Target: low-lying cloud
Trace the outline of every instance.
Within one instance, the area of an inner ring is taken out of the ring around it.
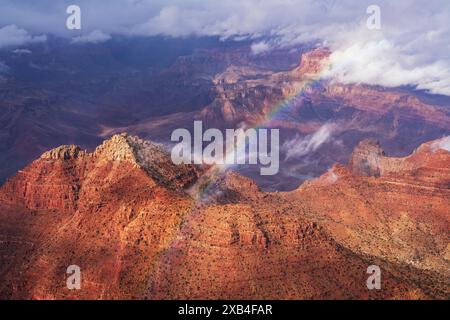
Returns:
[[[107,41],[111,39],[111,36],[99,30],[95,30],[90,33],[86,35],[80,36],[78,36],[72,39],[72,43],[77,43],[81,44],[88,43],[92,43],[96,44],[97,43],[101,43]]]
[[[34,36],[28,33],[26,30],[22,29],[15,25],[8,25],[3,27],[2,28],[0,24],[0,48],[9,47],[19,46],[31,43],[34,43],[46,41],[46,35],[40,35]]]
[[[446,137],[445,137],[437,141],[432,144],[432,149],[435,151],[439,149],[445,150],[450,152],[450,136]]]
[[[315,151],[320,148],[323,144],[327,143],[331,139],[337,125],[330,123],[325,124],[315,132],[311,134],[304,137],[298,135],[293,139],[288,141],[283,144],[281,149],[286,152],[286,156],[285,160],[292,158],[299,158],[307,155]]]
[[[259,42],[257,42],[252,44],[251,47],[252,52],[257,55],[265,52],[270,50],[271,49],[269,44],[267,42],[263,41]]]
[[[25,55],[32,54],[32,51],[28,49],[17,49],[13,50],[13,53],[19,55]]]

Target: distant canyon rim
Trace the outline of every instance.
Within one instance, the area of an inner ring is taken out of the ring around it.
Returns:
[[[386,88],[362,85],[347,85],[321,80],[317,77],[331,52],[327,49],[308,46],[273,50],[256,55],[251,50],[249,42],[222,42],[208,39],[155,39],[111,40],[104,44],[76,45],[76,57],[60,40],[50,39],[46,45],[36,44],[30,48],[33,54],[22,55],[2,53],[1,57],[10,67],[10,72],[0,85],[1,105],[5,111],[2,118],[3,128],[0,132],[0,144],[3,148],[0,157],[0,181],[4,181],[43,152],[62,144],[76,144],[90,151],[104,139],[118,133],[125,132],[169,146],[171,133],[178,128],[185,128],[194,134],[193,121],[202,121],[204,129],[215,128],[222,130],[229,128],[263,128],[279,130],[279,171],[276,175],[263,176],[259,165],[238,165],[239,172],[254,179],[265,190],[289,191],[295,189],[303,181],[318,177],[335,163],[347,163],[354,147],[364,138],[372,138],[380,141],[389,156],[406,156],[422,143],[450,134],[449,99],[406,88]],[[71,56],[70,62],[62,56]],[[142,59],[148,55],[153,59]]]

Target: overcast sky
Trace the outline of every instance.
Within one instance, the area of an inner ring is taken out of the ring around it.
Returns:
[[[332,49],[332,70],[326,75],[344,82],[359,82],[389,86],[414,85],[432,92],[450,95],[450,0],[382,0],[223,0],[78,0],[66,1],[44,0],[0,0],[0,48],[20,47],[25,49],[27,44],[46,41],[48,34],[71,37],[74,45],[85,42],[106,42],[117,34],[132,36],[149,36],[162,34],[177,37],[192,35],[217,36],[230,39],[251,38],[254,42],[254,53],[259,54],[276,46],[290,45],[313,40]],[[68,31],[66,27],[66,7],[71,4],[80,5],[82,12],[82,31]],[[366,12],[367,7],[374,4],[381,8],[381,30],[369,30],[365,24],[369,16]]]

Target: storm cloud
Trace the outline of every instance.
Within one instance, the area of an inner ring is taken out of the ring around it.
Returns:
[[[220,1],[200,0],[95,0],[61,1],[1,0],[0,29],[9,28],[7,33],[0,33],[0,47],[21,45],[35,41],[44,41],[44,36],[50,34],[73,38],[75,42],[102,42],[115,35],[130,36],[146,36],[163,35],[177,37],[196,36],[217,36],[223,39],[251,39],[254,43],[252,49],[255,54],[261,54],[275,47],[291,46],[306,42],[328,47],[332,50],[331,69],[325,72],[324,77],[333,78],[346,83],[364,83],[391,86],[411,85],[431,92],[450,95],[450,2],[446,0],[430,0],[425,3],[420,0],[377,1],[369,0],[354,1],[344,0],[237,0]],[[69,4],[78,4],[82,10],[83,29],[70,31],[65,28],[66,9]],[[381,30],[369,30],[366,25],[368,5],[377,4],[381,10]],[[11,37],[11,30],[16,31],[16,36]]]

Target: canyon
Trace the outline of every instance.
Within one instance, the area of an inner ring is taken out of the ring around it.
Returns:
[[[0,81],[0,225],[0,299],[11,299],[450,299],[450,98],[410,88],[388,88],[359,84],[344,84],[321,77],[329,66],[330,49],[306,45],[254,54],[247,42],[232,42],[209,39],[156,39],[114,39],[104,44],[68,48],[63,40],[51,38],[45,46],[36,43],[25,56],[0,51],[0,58],[13,70]],[[279,173],[269,176],[260,175],[260,167],[244,164],[226,169],[212,163],[171,161],[171,133],[178,129],[191,135],[200,120],[204,129],[257,128],[279,132]],[[81,267],[81,290],[66,288],[66,269],[72,265]],[[381,290],[369,290],[366,285],[368,266],[381,267]]]
[[[406,158],[388,158],[376,141],[362,141],[355,150],[348,166],[336,164],[325,174],[290,192],[262,192],[255,182],[230,170],[216,177],[207,173],[214,168],[191,165],[174,165],[169,155],[160,145],[126,134],[119,134],[106,141],[91,153],[74,146],[62,146],[45,153],[6,182],[0,190],[1,283],[0,297],[10,299],[375,299],[449,299],[449,231],[450,153],[445,139],[426,143]],[[81,266],[82,290],[68,290],[65,286],[65,269],[72,264]],[[366,267],[376,264],[382,269],[382,290],[368,290],[366,286]]]
[[[242,166],[239,172],[257,181],[258,185],[265,191],[293,191],[304,181],[318,177],[335,163],[346,164],[354,148],[361,140],[369,138],[379,140],[388,153],[395,156],[406,156],[423,143],[450,134],[450,100],[443,96],[435,96],[409,88],[387,88],[357,84],[342,84],[320,78],[320,73],[327,64],[329,50],[305,45],[293,48],[280,49],[257,55],[253,54],[248,43],[217,42],[210,39],[167,40],[157,38],[150,40],[111,41],[104,45],[86,46],[80,45],[68,53],[63,43],[53,39],[46,48],[32,47],[33,54],[23,55],[0,53],[0,58],[14,70],[0,85],[0,106],[4,112],[0,118],[0,181],[3,182],[45,151],[63,144],[75,144],[91,151],[102,141],[118,133],[124,132],[164,144],[170,144],[171,132],[182,127],[193,133],[193,121],[203,121],[205,129],[248,128],[257,127],[280,130],[280,163],[280,173],[272,176],[261,176],[258,168]],[[289,145],[312,145],[307,154],[300,153],[288,156]],[[317,139],[321,129],[327,133],[326,139],[316,144],[308,142]]]

